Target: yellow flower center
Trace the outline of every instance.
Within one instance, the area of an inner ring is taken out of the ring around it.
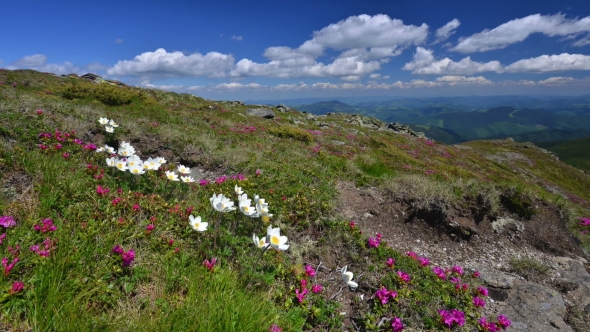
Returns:
[[[280,245],[280,240],[278,236],[273,235],[272,237],[271,235],[271,242],[272,244],[277,246]]]
[[[270,220],[269,216],[265,215],[266,216],[262,216],[261,219],[265,224],[270,222]]]
[[[264,239],[260,240],[259,241],[258,247],[262,247],[266,244],[265,243]]]

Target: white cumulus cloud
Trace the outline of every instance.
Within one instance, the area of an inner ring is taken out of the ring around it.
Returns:
[[[42,54],[36,54],[32,55],[26,56],[13,62],[12,65],[20,68],[31,67],[36,67],[41,66],[45,64],[47,60],[47,56],[46,56]]]
[[[107,70],[107,75],[120,76],[142,75],[165,76],[171,77],[176,76],[187,76],[224,77],[234,64],[234,56],[215,52],[210,52],[204,55],[199,53],[186,55],[181,52],[167,52],[164,48],[160,48],[153,52],[146,52],[137,56],[132,60],[125,60],[119,61],[111,68]]]
[[[491,50],[504,48],[514,43],[522,42],[532,34],[537,33],[541,33],[550,37],[557,36],[567,36],[585,32],[590,32],[590,16],[579,19],[567,19],[564,14],[547,15],[536,14],[512,20],[502,24],[491,30],[485,30],[465,38],[461,38],[458,44],[450,50],[463,53],[482,52]]]
[[[231,39],[239,41],[242,41],[243,40],[243,36],[239,35],[232,35]]]
[[[548,85],[555,86],[566,85],[575,81],[575,79],[571,77],[551,77],[544,80],[539,81],[536,83],[543,85]]]
[[[458,75],[472,75],[478,73],[494,71],[499,73],[503,71],[503,67],[501,63],[497,61],[483,62],[478,62],[474,61],[469,57],[464,58],[458,62],[456,62],[448,58],[445,58],[441,60],[435,60],[432,50],[426,49],[418,46],[411,62],[406,63],[402,69],[405,70],[411,70],[413,74],[434,75],[443,75],[447,74]]]
[[[453,19],[453,20],[449,22],[442,27],[436,30],[436,39],[434,43],[439,43],[447,39],[456,32],[455,30],[459,27],[461,23],[458,19]]]
[[[583,70],[590,70],[590,56],[587,55],[562,53],[558,55],[543,55],[538,57],[520,60],[511,64],[504,69],[508,72],[545,72],[560,71]]]

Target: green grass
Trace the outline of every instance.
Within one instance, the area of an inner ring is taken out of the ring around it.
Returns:
[[[370,332],[383,330],[377,326],[383,317],[400,316],[410,328],[442,329],[437,309],[459,309],[468,313],[467,328],[476,328],[477,309],[471,304],[471,292],[455,292],[453,285],[436,277],[431,270],[389,247],[368,248],[366,236],[348,226],[335,208],[338,197],[337,182],[347,181],[413,195],[414,208],[426,207],[433,201],[481,209],[492,216],[509,206],[526,217],[531,197],[539,196],[563,208],[572,228],[588,247],[590,239],[579,234],[576,218],[588,215],[588,205],[574,199],[564,201],[547,192],[539,181],[529,181],[512,171],[514,166],[488,160],[484,155],[516,150],[534,161],[534,166],[519,163],[535,176],[582,200],[590,200],[588,177],[536,150],[490,142],[468,143],[474,150],[458,149],[420,139],[354,126],[344,114],[322,119],[334,126],[320,128],[309,122],[294,128],[292,120],[306,121],[303,113],[291,112],[288,117],[271,120],[244,116],[247,106],[233,106],[188,95],[134,88],[98,85],[31,71],[0,71],[0,127],[0,216],[12,216],[18,226],[0,230],[7,235],[0,247],[1,257],[21,259],[0,281],[0,323],[15,330],[56,331],[89,330],[120,331],[192,330],[199,331],[264,331],[276,323],[286,331],[346,329],[339,300],[332,297],[343,285],[334,265],[321,278],[323,292],[309,295],[299,304],[294,290],[302,290],[300,280],[319,281],[304,274],[304,263],[311,257],[334,259],[335,250],[354,268],[355,275],[366,274],[361,284],[372,293],[382,286],[399,291],[394,305],[353,302],[359,314],[350,319]],[[166,156],[166,170],[174,170],[177,163],[206,171],[210,183],[205,186],[168,181],[162,169],[138,176],[106,166],[107,155],[82,148],[87,143],[118,145],[123,141],[132,143],[142,158]],[[236,202],[235,185],[239,185],[252,198],[257,193],[269,203],[270,223],[289,237],[289,251],[261,251],[253,246],[252,233],[264,238],[267,221],[247,217],[236,211],[222,214],[213,210],[209,197],[222,193]],[[397,267],[413,275],[412,283],[404,284],[383,264],[388,257],[395,257]],[[111,250],[117,245],[136,253],[132,266],[122,266],[122,257]],[[209,223],[208,231],[197,232],[188,226],[189,213]],[[120,126],[110,135],[96,122],[100,116],[115,120]],[[53,232],[42,233],[33,228],[49,218],[58,228]],[[32,245],[46,246],[50,257],[43,257],[30,250]],[[215,257],[219,262],[212,273],[201,264]],[[13,295],[9,292],[14,282],[23,282],[25,289]],[[222,175],[245,175],[245,180],[229,179],[215,183]],[[58,142],[56,130],[71,135]],[[99,185],[110,190],[101,196],[96,192]],[[473,286],[479,285],[477,279],[464,278]],[[40,137],[39,133],[51,133],[51,137]]]

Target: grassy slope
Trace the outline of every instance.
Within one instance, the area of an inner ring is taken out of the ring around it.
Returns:
[[[337,180],[355,181],[358,185],[379,185],[387,180],[415,177],[434,185],[425,187],[424,197],[434,197],[441,186],[463,193],[448,198],[460,202],[493,185],[498,192],[516,186],[551,201],[564,203],[543,188],[542,179],[581,199],[573,206],[571,220],[588,213],[590,178],[541,152],[512,143],[486,142],[468,143],[476,149],[458,149],[387,132],[375,131],[348,123],[346,114],[322,119],[335,125],[329,128],[320,128],[295,111],[270,120],[244,116],[245,106],[230,106],[189,95],[128,88],[107,89],[94,96],[98,86],[68,78],[60,78],[32,71],[0,71],[0,164],[3,190],[0,202],[0,215],[13,215],[19,226],[7,229],[2,251],[3,257],[12,257],[7,246],[22,245],[19,264],[2,280],[2,289],[9,289],[14,281],[24,281],[25,290],[17,295],[3,297],[2,322],[14,328],[44,330],[120,330],[123,323],[127,330],[179,330],[192,325],[197,330],[262,331],[275,322],[287,330],[340,329],[339,304],[328,299],[341,285],[324,284],[325,292],[311,295],[301,306],[293,295],[303,275],[302,261],[309,251],[328,252],[332,247],[347,248],[349,260],[373,272],[385,257],[395,257],[403,270],[423,276],[403,296],[419,296],[423,306],[377,307],[357,319],[367,330],[379,330],[375,325],[384,316],[418,317],[411,312],[443,307],[474,311],[469,301],[411,260],[386,248],[370,251],[363,236],[349,228],[334,209]],[[39,139],[39,132],[53,132],[57,129],[74,134],[85,142],[116,145],[120,141],[130,142],[146,157],[166,153],[169,161],[208,171],[209,178],[240,173],[248,178],[204,186],[169,183],[156,172],[138,178],[105,166],[105,155],[83,150],[79,145],[68,141],[57,151],[55,141]],[[215,192],[231,196],[237,183],[251,196],[258,193],[270,203],[273,224],[289,235],[291,247],[286,253],[266,252],[259,261],[250,239],[253,232],[263,237],[266,225],[235,213],[213,214],[208,199]],[[518,164],[538,177],[533,181],[513,172],[513,167],[486,159],[485,155],[515,150],[534,161],[534,166]],[[110,252],[116,243],[136,251],[136,261],[131,268],[120,268],[120,258]],[[188,208],[208,221],[211,231],[200,235],[188,227]],[[52,240],[50,258],[39,257],[27,248],[42,242],[49,236]],[[425,316],[422,320],[408,319],[405,323],[420,328],[441,328],[437,317]],[[114,118],[120,125],[113,136],[106,134],[96,120],[101,117]],[[57,232],[44,234],[31,230],[45,218],[51,218],[58,226]],[[200,262],[217,256],[220,267],[210,275]],[[382,280],[387,287],[403,287],[396,278]],[[104,197],[96,194],[98,184],[111,189]],[[213,228],[219,216],[222,230],[215,237]],[[330,233],[330,241],[310,236]],[[150,222],[157,227],[151,233],[144,229]],[[458,184],[472,179],[469,189]],[[427,170],[437,170],[433,176],[423,176]],[[39,143],[51,147],[41,152]],[[116,205],[111,202],[118,196],[122,201]],[[294,126],[294,118],[306,124]],[[467,325],[474,327],[474,318]]]
[[[570,141],[535,143],[538,145],[553,152],[557,153],[559,157],[563,162],[583,170],[590,172],[590,136],[585,138]]]

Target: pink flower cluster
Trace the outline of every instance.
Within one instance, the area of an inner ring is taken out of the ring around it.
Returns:
[[[497,318],[497,323],[490,322],[486,319],[488,318],[483,317],[478,320],[478,323],[483,331],[495,332],[498,331],[503,330],[510,326],[511,322],[507,317],[503,315],[499,315]]]
[[[316,273],[312,266],[310,265],[306,265],[305,268],[305,272],[308,277],[312,277],[316,275]]]
[[[407,273],[402,271],[398,271],[397,274],[401,281],[405,283],[409,283],[411,279],[411,276]]]
[[[96,191],[99,196],[102,196],[107,194],[110,190],[107,188],[100,185],[98,185]]]
[[[3,216],[1,217],[0,218],[0,226],[7,228],[11,227],[16,226],[16,223],[13,217],[11,216]]]
[[[378,232],[374,238],[369,238],[368,243],[369,248],[375,248],[379,247],[381,241],[382,235],[379,233]]]
[[[397,296],[397,292],[388,290],[384,287],[380,288],[375,294],[375,295],[380,301],[382,305],[384,305],[388,303],[389,299],[393,299]]]
[[[404,326],[402,321],[401,318],[400,318],[396,316],[392,321],[392,323],[391,325],[393,329],[393,332],[400,332],[403,330]]]
[[[41,225],[34,225],[33,227],[35,231],[39,231],[43,233],[52,232],[56,230],[57,229],[56,225],[54,225],[52,220],[50,219],[44,219]]]
[[[11,289],[9,290],[9,294],[13,295],[18,293],[22,291],[24,288],[24,283],[18,281],[13,283]]]
[[[123,267],[127,267],[131,265],[134,261],[135,257],[135,252],[131,249],[128,251],[124,251],[124,250],[120,245],[116,245],[112,250],[113,253],[116,253],[121,255],[122,259],[122,265]]]
[[[282,328],[276,324],[272,324],[274,325],[271,325],[268,331],[271,332],[282,332]]]
[[[449,311],[447,310],[439,310],[439,314],[443,323],[443,324],[447,325],[448,328],[450,328],[456,324],[462,327],[465,323],[465,313],[461,311],[456,309],[453,309]]]
[[[433,269],[432,270],[435,275],[437,275],[438,278],[442,280],[446,280],[447,278],[446,274],[444,269],[440,267],[433,267]]]
[[[387,259],[386,264],[389,268],[393,268],[395,263],[395,260],[394,259],[390,257],[390,258]]]
[[[54,242],[48,237],[39,245],[34,245],[30,247],[30,250],[40,256],[45,257],[49,257],[51,250],[54,246]]]
[[[485,307],[485,303],[486,304],[484,300],[477,296],[475,296],[472,301],[473,301],[474,306],[478,308],[482,308]]]
[[[217,260],[216,258],[212,258],[210,262],[208,259],[207,259],[203,261],[203,266],[205,266],[210,272],[214,272],[213,271],[215,264],[216,266]]]
[[[309,292],[310,291],[306,288],[303,288],[303,289],[300,293],[299,289],[297,289],[295,290],[297,301],[298,299],[299,303],[302,303],[305,298],[305,297]]]
[[[578,223],[582,226],[590,226],[590,218],[582,217],[580,219],[580,223]]]

